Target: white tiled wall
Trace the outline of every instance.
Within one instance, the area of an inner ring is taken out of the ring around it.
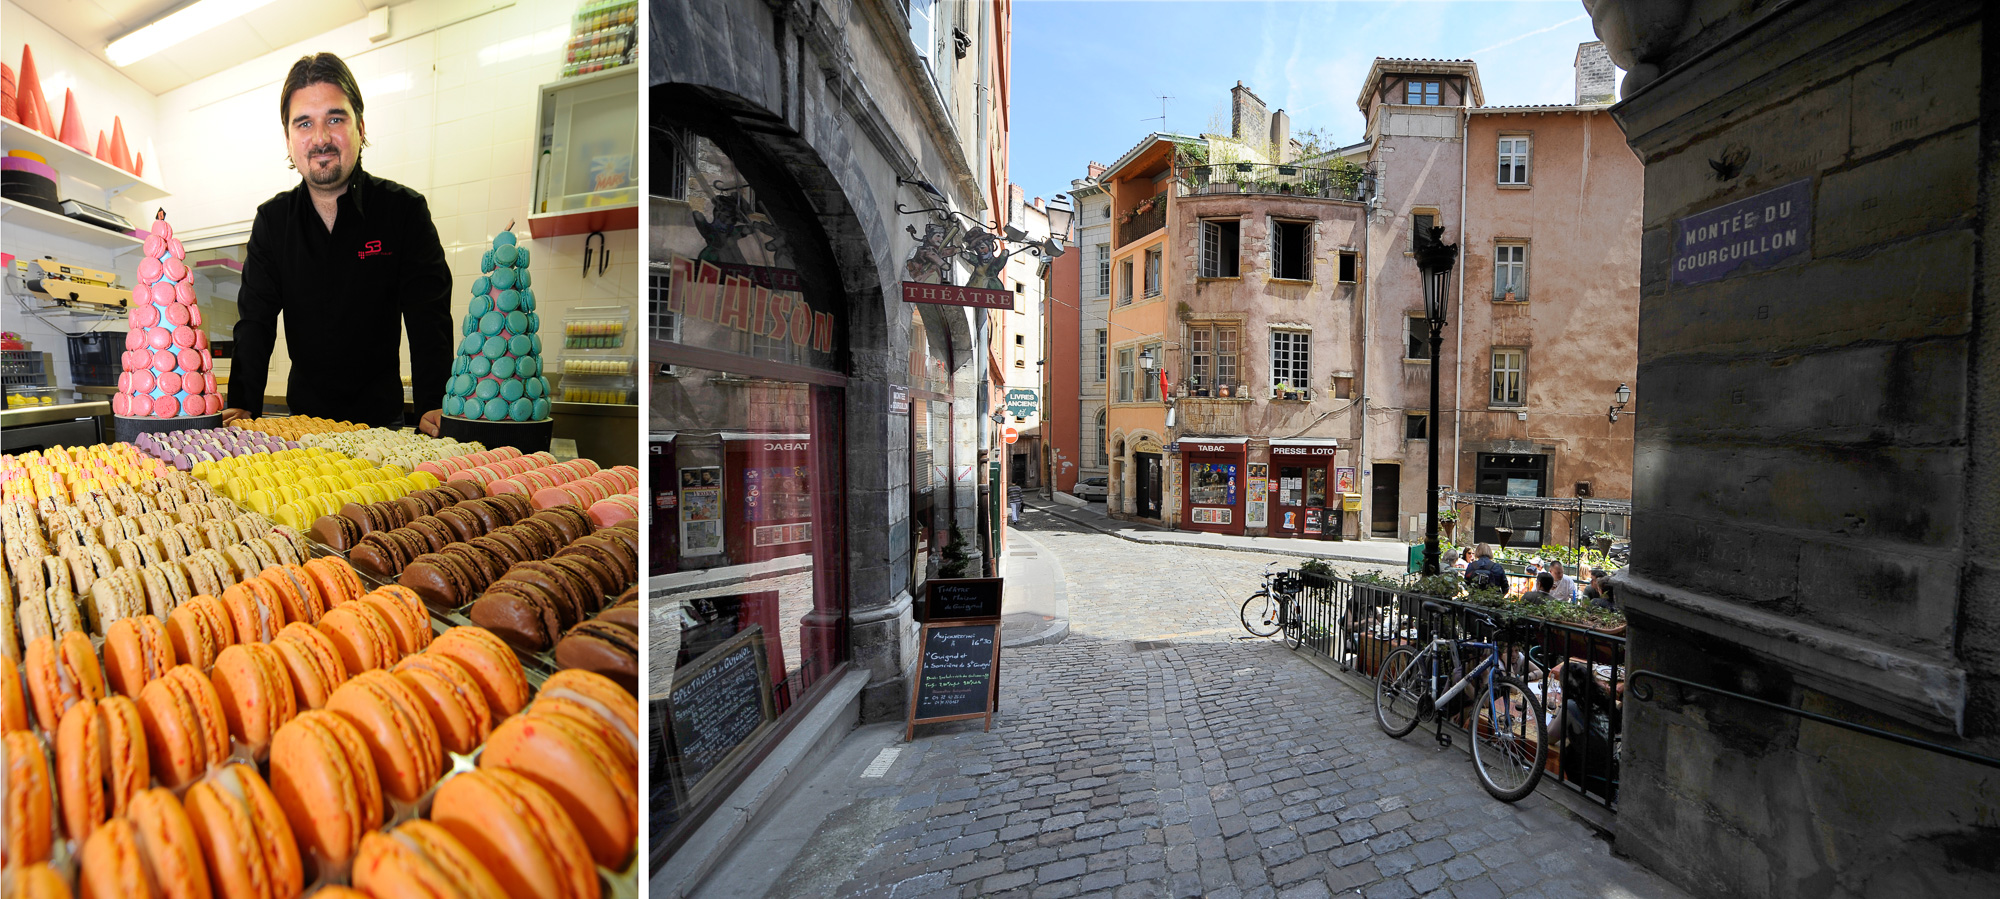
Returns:
[[[414,0],[392,6],[390,37],[371,44],[360,21],[160,95],[150,111],[169,197],[162,202],[180,235],[246,232],[259,204],[299,182],[287,165],[278,103],[283,78],[293,61],[309,52],[332,51],[347,61],[362,89],[367,146],[362,155],[363,168],[425,194],[454,274],[453,317],[463,316],[480,259],[495,233],[514,221],[516,235],[533,251],[531,267],[550,363],[560,354],[562,314],[578,306],[637,303],[640,255],[636,229],[606,233],[612,264],[599,276],[594,253],[589,275],[582,274],[583,235],[529,241],[527,231],[538,87],[559,78],[560,55],[576,3],[568,0],[527,0],[507,5],[489,0]],[[289,371],[281,328],[268,391],[281,394]],[[19,57],[14,22],[27,16],[6,2],[8,36],[0,44]],[[46,52],[37,40],[38,63]]]

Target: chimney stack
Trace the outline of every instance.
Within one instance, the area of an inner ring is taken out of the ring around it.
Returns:
[[[1087,177],[1093,181],[1101,178],[1107,168],[1104,164],[1094,161],[1088,163]]]
[[[1270,118],[1269,137],[1273,147],[1273,162],[1281,164],[1293,162],[1292,155],[1289,115],[1281,109],[1273,113]]]
[[[1267,107],[1260,98],[1238,81],[1232,92],[1232,139],[1251,146],[1258,146],[1268,139],[1270,125]]]
[[[1603,41],[1591,41],[1579,45],[1575,61],[1575,104],[1579,106],[1609,104],[1615,101],[1616,72]]]

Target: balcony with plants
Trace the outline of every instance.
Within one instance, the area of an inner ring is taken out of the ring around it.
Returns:
[[[1138,203],[1133,209],[1117,216],[1118,234],[1118,245],[1122,247],[1165,227],[1166,219],[1167,193],[1161,192]]]
[[[1245,194],[1356,201],[1364,201],[1372,184],[1372,177],[1365,166],[1337,159],[1331,166],[1320,167],[1252,162],[1231,162],[1183,166],[1177,170],[1180,197],[1218,194]]]

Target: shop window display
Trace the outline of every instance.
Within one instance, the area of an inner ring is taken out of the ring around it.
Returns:
[[[664,723],[656,744],[653,805],[656,844],[724,792],[759,745],[847,657],[839,528],[827,525],[841,513],[843,304],[822,235],[787,198],[785,181],[695,130],[679,130],[680,140],[660,143],[686,173],[684,197],[654,198],[651,321],[655,367],[650,411],[652,502],[649,696]]]

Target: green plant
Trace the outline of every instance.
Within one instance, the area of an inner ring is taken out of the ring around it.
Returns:
[[[1323,559],[1313,558],[1305,561],[1298,568],[1303,573],[1326,577],[1334,577],[1338,574],[1331,564]]]
[[[966,540],[958,527],[952,526],[949,533],[950,541],[945,549],[939,572],[943,578],[962,578],[971,576],[977,557],[970,547],[970,542]]]
[[[1197,166],[1206,166],[1209,162],[1209,150],[1207,144],[1190,141],[1175,141],[1174,146],[1174,155],[1176,167],[1183,168]]]

